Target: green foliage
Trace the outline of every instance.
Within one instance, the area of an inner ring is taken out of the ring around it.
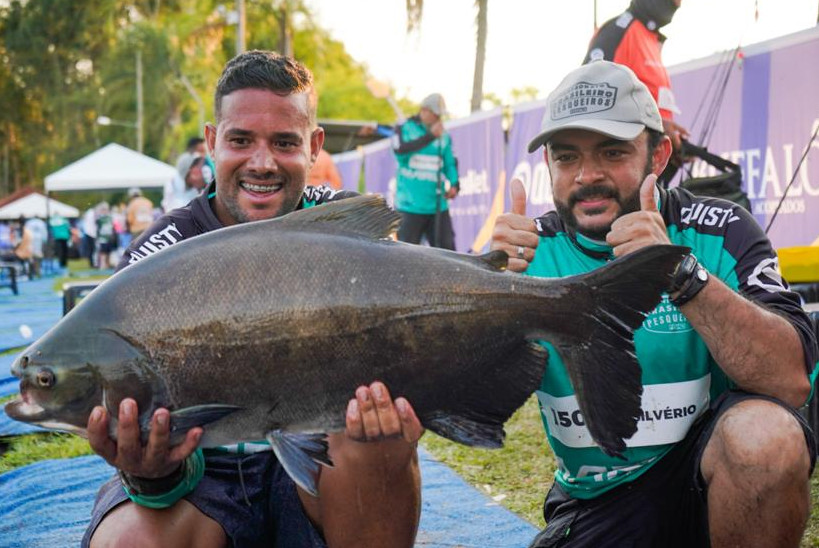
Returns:
[[[0,198],[27,184],[42,188],[43,177],[112,141],[136,149],[136,128],[118,125],[98,126],[95,120],[101,115],[133,125],[137,121],[136,58],[140,51],[142,59],[144,153],[172,164],[190,136],[201,135],[201,123],[212,118],[213,90],[224,63],[235,55],[237,27],[227,17],[234,3],[215,0],[128,0],[14,0],[0,3],[0,100],[4,106],[0,111]],[[302,0],[246,0],[246,48],[278,49],[283,42],[280,35],[284,27],[294,55],[313,71],[320,97],[319,117],[392,123],[395,117],[386,100],[373,98],[364,84],[369,77],[365,66],[351,58],[342,45],[315,24],[313,15]],[[11,177],[8,185],[4,185],[5,164]]]

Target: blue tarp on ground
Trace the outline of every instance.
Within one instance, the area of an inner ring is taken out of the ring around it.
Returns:
[[[9,291],[0,292],[0,352],[27,345],[46,333],[62,316],[62,303],[60,295],[53,290],[54,278],[44,278],[37,280],[19,282],[20,294],[15,296]]]
[[[43,461],[0,475],[0,517],[0,546],[11,548],[30,548],[78,545],[87,525],[97,488],[113,474],[113,469],[98,457],[80,457],[71,459]],[[516,548],[528,545],[536,533],[536,528],[495,503],[467,484],[452,471],[421,450],[422,492],[423,503],[421,520],[416,548],[479,547]]]

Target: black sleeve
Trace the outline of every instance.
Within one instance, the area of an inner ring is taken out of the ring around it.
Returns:
[[[795,328],[802,342],[807,372],[811,373],[819,360],[819,348],[812,322],[802,307],[799,295],[789,289],[787,282],[780,276],[777,256],[770,242],[762,229],[749,212],[739,206],[732,209],[738,219],[728,224],[725,240],[726,249],[736,260],[735,272],[739,283],[739,289],[742,294],[783,317]]]
[[[393,138],[393,151],[397,154],[407,154],[420,150],[436,139],[435,136],[429,132],[417,139],[409,141],[404,141],[403,138],[402,125],[396,126]]]
[[[585,57],[582,64],[586,64],[593,60],[601,59],[613,61],[615,56],[616,51],[623,39],[628,27],[622,27],[616,24],[620,17],[607,21],[598,31],[591,40]]]

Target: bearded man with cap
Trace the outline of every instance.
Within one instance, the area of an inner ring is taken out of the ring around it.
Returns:
[[[510,254],[510,270],[541,277],[560,277],[587,272],[651,244],[678,244],[693,249],[676,270],[667,293],[635,333],[636,355],[642,369],[642,404],[636,430],[621,458],[607,456],[590,438],[563,362],[551,349],[538,395],[546,435],[559,463],[554,484],[545,501],[544,516],[548,525],[531,546],[665,546],[798,546],[809,514],[809,478],[815,462],[814,440],[807,425],[795,409],[808,399],[819,350],[811,325],[796,296],[778,274],[776,254],[756,221],[743,208],[719,199],[697,197],[680,188],[662,190],[655,182],[672,150],[653,97],[628,67],[601,60],[573,70],[549,96],[541,132],[529,143],[530,152],[543,146],[556,209],[534,220],[525,217],[526,197],[521,181],[512,181],[512,212],[498,217],[491,246]],[[606,376],[617,375],[616,357],[611,364],[602,364],[589,383],[606,386]]]
[[[454,235],[447,200],[455,198],[459,191],[459,180],[456,161],[453,155],[451,137],[444,131],[442,118],[446,113],[445,103],[441,94],[433,93],[421,102],[419,113],[396,127],[393,139],[393,150],[398,164],[395,208],[402,216],[398,240],[416,244],[420,243],[423,234],[431,246],[455,250]]]

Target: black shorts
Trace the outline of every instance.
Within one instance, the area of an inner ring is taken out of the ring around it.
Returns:
[[[739,391],[730,391],[721,395],[693,425],[687,436],[645,474],[594,499],[584,500],[572,498],[555,482],[544,503],[544,517],[548,525],[533,541],[529,548],[578,547],[635,547],[693,548],[710,546],[708,531],[707,488],[700,472],[700,461],[717,421],[732,406],[746,399],[765,399],[783,406],[796,418],[803,429],[807,446],[811,456],[811,472],[815,464],[816,454],[815,439],[806,421],[796,410],[776,399]]]
[[[184,498],[206,515],[220,524],[235,547],[287,547],[326,548],[324,541],[305,513],[297,493],[295,484],[284,471],[272,451],[241,456],[222,454],[209,455],[206,451],[204,476],[194,491]],[[105,515],[120,504],[128,500],[118,477],[114,476],[98,491],[89,526],[82,541],[83,548],[88,546],[91,536]],[[241,460],[241,481],[238,461]]]

